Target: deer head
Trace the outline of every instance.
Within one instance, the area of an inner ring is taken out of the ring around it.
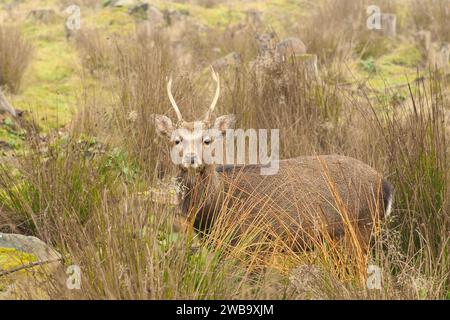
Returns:
[[[169,99],[177,117],[177,122],[174,124],[168,116],[160,115],[153,116],[157,134],[164,137],[170,141],[172,148],[171,152],[172,160],[181,170],[195,172],[203,172],[208,165],[215,165],[207,160],[211,155],[211,148],[214,143],[220,141],[226,130],[234,127],[235,119],[235,115],[225,115],[218,117],[212,123],[211,118],[217,103],[220,93],[220,83],[219,78],[211,66],[212,77],[216,83],[216,91],[211,104],[204,116],[202,120],[189,122],[184,120],[180,110],[171,92],[172,78],[169,79],[167,85],[167,91]]]

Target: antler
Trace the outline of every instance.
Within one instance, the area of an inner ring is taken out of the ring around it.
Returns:
[[[170,77],[167,84],[167,94],[168,92],[169,99],[175,111],[179,122],[182,122],[183,120],[181,113],[177,105],[171,92],[172,78]]]
[[[211,115],[214,110],[218,100],[220,92],[220,81],[218,76],[215,72],[212,66],[210,67],[212,75],[212,76],[217,85],[215,95],[211,104],[207,112],[206,113],[204,120],[205,122],[209,122],[210,118]]]

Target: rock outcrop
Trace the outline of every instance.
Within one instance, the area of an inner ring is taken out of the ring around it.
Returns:
[[[0,233],[0,300],[5,299],[18,299],[24,295],[39,299],[46,298],[45,292],[39,289],[35,284],[53,273],[60,264],[61,255],[55,250],[36,237],[4,233]]]

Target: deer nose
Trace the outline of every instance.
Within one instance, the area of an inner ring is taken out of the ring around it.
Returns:
[[[197,161],[197,155],[194,153],[189,153],[185,155],[185,162],[189,164],[194,165]]]

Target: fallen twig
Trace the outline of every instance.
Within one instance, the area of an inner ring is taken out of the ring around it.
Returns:
[[[63,259],[61,258],[58,258],[54,259],[46,260],[42,261],[34,262],[11,269],[7,270],[0,270],[0,277],[10,274],[26,269],[31,268],[33,267],[47,264],[60,261]]]

